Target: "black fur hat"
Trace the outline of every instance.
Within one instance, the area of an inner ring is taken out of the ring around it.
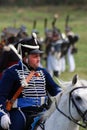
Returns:
[[[77,35],[68,35],[69,42],[72,44],[76,43],[79,39],[79,36]]]
[[[22,57],[23,57],[30,54],[41,54],[44,52],[40,50],[39,49],[39,42],[35,33],[32,33],[32,37],[24,39],[19,42],[19,44],[21,47]],[[20,50],[19,51],[20,53]]]

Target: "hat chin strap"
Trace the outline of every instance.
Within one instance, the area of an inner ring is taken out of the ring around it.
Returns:
[[[25,79],[25,78],[23,66],[23,62],[22,51],[21,46],[22,46],[20,42],[18,45],[17,51],[18,49],[18,54],[19,52],[21,56],[21,60],[20,60],[22,65],[23,77],[24,81]]]

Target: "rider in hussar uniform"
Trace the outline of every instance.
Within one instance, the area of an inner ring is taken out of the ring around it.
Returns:
[[[52,78],[46,70],[46,69],[38,67],[39,66],[40,58],[40,54],[44,53],[39,49],[39,47],[38,40],[35,34],[33,33],[31,38],[28,38],[20,41],[19,44],[19,51],[21,54],[23,59],[19,61],[19,63],[15,65],[12,66],[5,71],[3,76],[0,82],[0,130],[8,129],[13,130],[34,130],[35,128],[35,124],[40,118],[40,117],[39,113],[44,111],[47,109],[48,109],[49,104],[48,103],[49,100],[48,95],[55,96],[59,93],[60,93],[62,89],[54,82]]]

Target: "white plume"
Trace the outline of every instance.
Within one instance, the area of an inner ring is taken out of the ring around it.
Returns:
[[[32,35],[33,38],[36,39],[37,39],[37,37],[36,33],[33,32]]]

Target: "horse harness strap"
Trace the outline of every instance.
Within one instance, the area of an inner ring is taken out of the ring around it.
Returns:
[[[83,88],[87,88],[87,87],[78,87],[80,88],[76,88],[71,91],[69,97],[69,112],[71,117],[70,117],[60,110],[58,106],[57,105],[57,101],[55,100],[56,109],[67,118],[75,123],[80,126],[84,128],[86,128],[87,126],[86,124],[81,124],[76,120],[72,117],[70,110],[70,100],[72,100],[72,101],[75,106],[79,114],[80,114],[80,113],[78,110],[79,110],[76,105],[74,101],[72,96],[72,92],[77,89]],[[83,113],[81,113],[81,114],[82,114]],[[80,115],[80,116],[81,116],[82,115]]]
[[[70,92],[70,95],[69,95],[69,104],[70,104],[70,100],[72,100],[72,102],[74,105],[76,107],[77,111],[83,120],[84,122],[84,116],[85,116],[85,114],[87,113],[87,110],[83,114],[75,102],[73,98],[73,95],[72,95],[73,91],[75,91],[76,89],[83,89],[84,88],[85,89],[86,88],[87,89],[87,86],[79,87],[78,88],[75,88]],[[69,107],[69,112],[72,120],[75,123],[84,128],[86,128],[87,126],[85,123],[82,124],[77,121],[77,120],[74,119],[73,117],[70,110],[70,107]],[[70,106],[70,105],[69,105]]]
[[[35,130],[37,130],[38,126],[43,130],[45,130],[45,119],[44,121],[40,119],[37,123],[35,127]]]
[[[44,127],[45,122],[44,120],[44,122],[40,122],[39,126],[40,126],[42,130],[45,130],[45,125]]]
[[[55,101],[56,109],[67,118],[76,124],[84,128],[86,128],[86,125],[84,123],[83,125],[79,123],[77,123],[79,122],[74,119],[70,117],[60,110],[57,105],[57,101],[56,103]]]
[[[12,107],[13,104],[20,94],[24,88],[26,86],[20,86],[16,92],[13,96],[12,99],[7,101],[6,104],[6,110],[10,111]],[[29,82],[35,73],[35,71],[31,71],[29,75],[27,76],[25,80],[27,84]]]

